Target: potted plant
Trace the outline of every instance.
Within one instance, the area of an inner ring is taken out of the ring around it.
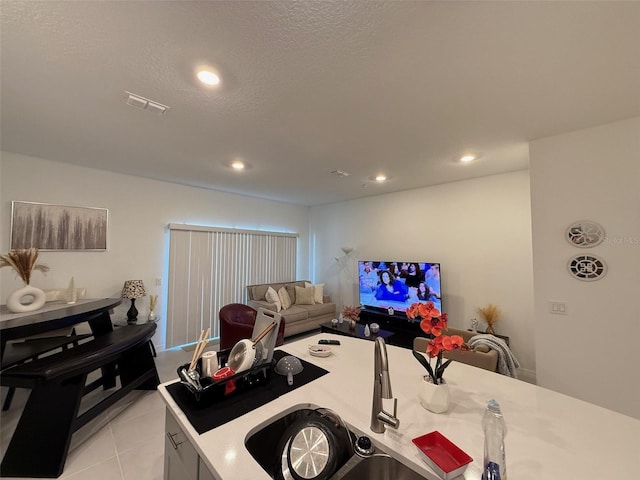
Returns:
[[[18,249],[12,250],[4,255],[0,255],[0,268],[7,267],[12,267],[25,284],[25,286],[10,294],[7,300],[7,308],[13,312],[19,313],[36,310],[42,307],[46,300],[46,295],[42,290],[30,285],[31,275],[34,270],[38,270],[46,273],[50,268],[45,265],[36,263],[39,253],[38,248],[31,248],[27,249]],[[32,298],[32,301],[28,303],[22,303],[23,298]]]
[[[499,317],[500,311],[498,307],[492,304],[490,304],[485,307],[478,308],[478,312],[483,318],[487,324],[486,333],[489,334],[495,334],[494,325],[497,321]]]
[[[350,329],[354,329],[358,320],[361,312],[361,308],[354,306],[345,306],[341,313],[342,317],[349,322]]]
[[[151,321],[155,321],[157,320],[157,316],[155,312],[157,305],[158,295],[150,295],[149,300],[149,311],[148,320]]]
[[[437,413],[447,411],[449,404],[449,395],[448,386],[443,378],[444,372],[452,360],[450,359],[443,362],[443,352],[455,350],[468,350],[469,348],[460,335],[442,335],[443,330],[447,330],[448,317],[446,313],[440,313],[432,301],[426,303],[413,303],[407,311],[407,317],[411,319],[420,318],[420,326],[428,339],[425,353],[427,354],[428,359],[421,353],[414,350],[413,355],[424,367],[427,373],[423,378],[420,394],[420,400],[423,407]]]

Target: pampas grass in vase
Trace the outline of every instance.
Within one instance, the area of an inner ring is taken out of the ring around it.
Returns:
[[[11,251],[4,255],[0,255],[0,268],[7,267],[7,266],[13,268],[20,278],[24,281],[26,285],[30,284],[31,275],[34,270],[38,270],[44,273],[49,272],[49,267],[45,265],[36,263],[40,251],[36,248],[30,248],[28,249],[16,249]]]
[[[31,275],[34,270],[38,270],[45,273],[50,269],[45,265],[36,263],[39,252],[37,248],[30,248],[28,249],[18,249],[12,250],[4,255],[0,255],[0,268],[7,267],[11,267],[24,282],[25,286],[11,293],[8,297],[6,303],[8,310],[15,313],[19,313],[37,310],[45,304],[46,300],[46,295],[44,291],[30,285]]]
[[[157,318],[155,311],[157,305],[158,295],[150,295],[149,300],[149,309],[150,309],[148,317],[149,321],[155,321]]]
[[[486,333],[495,334],[495,331],[493,326],[497,321],[499,317],[500,312],[497,306],[490,304],[485,307],[478,308],[478,313],[480,314],[487,324]]]

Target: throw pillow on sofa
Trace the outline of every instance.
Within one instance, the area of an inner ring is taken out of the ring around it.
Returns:
[[[324,283],[320,284],[313,284],[306,282],[305,283],[305,287],[310,288],[308,287],[312,287],[314,290],[314,303],[317,304],[323,304],[323,293]]]
[[[281,304],[283,310],[287,310],[291,306],[292,302],[289,294],[285,287],[281,287],[278,291],[278,296],[280,300]]]
[[[272,303],[276,305],[276,311],[279,312],[282,308],[281,300],[280,299],[277,292],[270,286],[269,287],[265,295],[265,298],[267,302]]]
[[[295,286],[295,294],[296,296],[295,303],[299,305],[314,305],[314,287],[301,287]]]

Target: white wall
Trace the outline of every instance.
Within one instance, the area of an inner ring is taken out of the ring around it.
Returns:
[[[471,317],[479,317],[475,310],[490,303],[498,305],[503,312],[495,331],[509,336],[512,348],[523,369],[523,379],[534,380],[535,353],[533,337],[532,272],[529,177],[527,171],[516,172],[311,208],[310,236],[314,252],[315,277],[327,283],[331,291],[343,291],[337,299],[341,304],[357,304],[357,260],[386,258],[441,262],[444,302],[452,327],[469,328]],[[336,261],[335,256],[343,258],[342,245],[356,248],[346,263]]]
[[[86,287],[89,297],[119,297],[125,279],[142,279],[149,294],[159,294],[159,300],[161,321],[155,339],[156,346],[164,346],[164,339],[168,257],[168,233],[165,227],[170,223],[179,223],[293,232],[299,233],[298,278],[309,278],[308,207],[304,207],[118,174],[4,152],[0,158],[0,229],[0,252],[6,253],[9,249],[11,208],[11,201],[29,201],[67,205],[109,208],[108,252],[41,252],[40,260],[51,268],[45,277],[41,272],[34,272],[31,283],[40,288],[65,288],[73,275],[77,287]],[[0,301],[4,304],[9,293],[20,287],[21,282],[9,267],[0,270]],[[142,316],[148,312],[148,297],[136,304]],[[114,316],[125,318],[129,304],[118,306]],[[162,278],[162,287],[154,286],[156,278]]]
[[[640,338],[640,305],[637,298],[640,293],[640,117],[629,120],[532,142],[530,147],[535,303],[537,359],[537,378],[540,385],[640,419],[640,349],[637,345]],[[608,241],[590,249],[580,249],[569,244],[564,237],[566,228],[574,221],[591,220],[603,225]],[[572,278],[567,271],[567,261],[576,254],[595,254],[608,263],[608,274],[598,282],[583,282]],[[566,302],[569,315],[563,316],[549,314],[548,307],[550,301]]]

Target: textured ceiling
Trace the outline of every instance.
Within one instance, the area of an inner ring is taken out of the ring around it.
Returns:
[[[135,175],[306,205],[315,205],[528,168],[528,141],[640,115],[640,2],[407,2],[171,1],[23,2],[1,1],[1,150]],[[172,107],[162,117],[125,105],[126,90]],[[193,69],[206,62],[218,68],[224,81],[217,90],[204,88],[196,82]],[[249,162],[253,168],[239,174],[224,165],[237,157]],[[461,166],[454,160],[468,150],[481,153],[479,162]],[[392,177],[385,185],[375,185],[369,178],[382,171]],[[352,175],[339,178],[329,173],[338,168]]]

